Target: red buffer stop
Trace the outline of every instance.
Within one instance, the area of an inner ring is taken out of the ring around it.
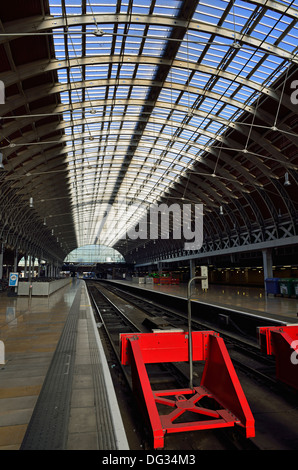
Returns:
[[[191,388],[168,390],[152,390],[149,377],[145,365],[151,363],[176,362],[185,362],[189,360],[188,339],[188,332],[161,332],[134,334],[120,334],[122,365],[131,365],[132,383],[136,399],[149,421],[153,436],[153,448],[163,448],[165,434],[237,426],[243,427],[247,438],[255,437],[255,422],[242,388],[223,340],[218,334],[212,331],[192,332],[192,361],[205,361],[200,386]],[[206,397],[215,401],[218,407],[213,409],[203,406],[202,401]],[[158,410],[158,403],[169,407],[169,413],[160,414]],[[197,413],[198,420],[187,420],[188,412]]]

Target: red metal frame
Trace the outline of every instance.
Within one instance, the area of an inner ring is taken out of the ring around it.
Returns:
[[[261,350],[262,351],[269,355],[274,355],[276,363],[276,375],[277,379],[298,390],[298,366],[296,358],[298,354],[297,345],[298,347],[298,325],[284,325],[286,326],[274,327],[261,327],[258,329],[259,337],[259,342]]]
[[[163,332],[120,335],[122,364],[131,366],[133,388],[138,402],[148,419],[152,430],[154,448],[164,448],[164,434],[234,426],[236,424],[241,426],[245,429],[246,437],[254,437],[255,433],[254,419],[251,412],[228,353],[222,338],[214,331],[192,332],[193,361],[206,361],[200,386],[192,388],[158,391],[152,390],[145,364],[152,363],[187,361],[189,357],[187,332]],[[209,419],[194,421],[180,421],[185,411],[208,417]],[[213,398],[218,405],[216,410],[204,407],[200,402],[204,397]],[[174,410],[167,414],[159,414],[157,404],[168,406]]]

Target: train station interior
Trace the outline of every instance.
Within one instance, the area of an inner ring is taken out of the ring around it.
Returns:
[[[103,380],[111,386],[109,367],[93,328],[102,323],[91,318],[91,292],[87,287],[94,281],[123,288],[154,301],[186,310],[190,282],[194,280],[192,292],[205,320],[214,306],[220,326],[237,323],[233,315],[249,318],[260,339],[270,334],[258,328],[296,325],[298,320],[298,0],[73,0],[11,0],[0,4],[0,393],[0,450],[39,449],[136,449],[135,439],[120,432],[113,442],[103,439],[98,429],[100,401],[90,398],[95,388],[90,385],[84,405],[80,387],[84,379],[85,351],[95,351],[87,365],[94,370],[93,356],[101,363]],[[77,327],[64,375],[74,370],[73,386],[60,384],[66,394],[61,431],[42,440],[38,417],[44,414],[44,402],[54,402],[47,393],[51,383],[58,384],[53,367],[60,347],[75,315]],[[266,439],[261,449],[298,449],[298,444],[285,437],[282,444]],[[291,329],[291,351],[297,351],[298,331]],[[287,387],[298,389],[298,380],[294,384],[286,378]],[[278,356],[278,347],[268,348],[266,352]],[[93,374],[87,380],[100,387]],[[236,328],[243,334],[244,320]],[[155,445],[165,444],[155,436]]]

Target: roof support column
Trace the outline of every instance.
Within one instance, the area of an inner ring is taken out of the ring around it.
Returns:
[[[31,270],[32,277],[34,280],[35,274],[35,257],[33,254],[32,259],[32,272]]]
[[[28,258],[27,253],[25,253],[24,258],[24,278],[27,279],[27,262]]]
[[[194,259],[190,259],[190,278],[191,280],[194,276],[195,278],[196,272],[196,263]]]
[[[3,277],[3,263],[4,249],[4,245],[5,244],[1,243],[0,248],[0,279],[4,278]]]
[[[29,282],[31,282],[32,272],[32,257],[30,253],[29,258],[28,274]]]
[[[262,250],[263,261],[264,279],[273,277],[272,260],[272,250],[270,249],[266,249]]]
[[[18,248],[15,249],[14,265],[14,270],[15,274],[17,272],[18,264]]]
[[[162,265],[163,263],[162,262],[158,262],[157,264],[158,268],[158,272],[160,276],[162,272],[163,267],[162,269]]]

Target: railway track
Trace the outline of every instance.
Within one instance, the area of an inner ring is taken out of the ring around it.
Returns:
[[[256,342],[254,343],[245,336],[245,332],[241,332],[241,335],[232,334],[210,323],[204,323],[200,320],[193,318],[192,321],[193,329],[197,331],[215,329],[223,337],[234,362],[237,363],[238,367],[242,367],[247,373],[251,373],[269,384],[278,386],[275,376],[275,362],[273,358],[261,354]],[[138,296],[134,295],[114,286],[104,285],[104,289],[123,299],[137,308],[143,311],[146,316],[143,324],[150,330],[158,329],[181,328],[187,331],[187,317],[185,313],[165,308],[152,302]]]
[[[132,449],[151,449],[150,431],[147,430],[144,422],[140,422],[140,417],[131,390],[130,367],[123,367],[120,362],[120,354],[119,333],[147,332],[156,329],[177,328],[187,330],[187,317],[182,313],[167,309],[154,303],[112,287],[94,282],[87,282],[88,290],[93,303],[99,332],[103,341],[116,391],[118,391],[120,403],[123,400],[124,420],[127,424],[128,433]],[[264,423],[263,415],[261,421],[260,435],[253,439],[245,439],[232,428],[226,430],[189,432],[176,435],[168,435],[165,440],[165,450],[246,449],[252,450],[261,449],[298,449],[298,430],[294,432],[295,437],[293,442],[293,422],[287,422],[287,434],[279,439],[275,432],[271,441],[270,436],[270,423]],[[283,393],[274,377],[274,364],[271,358],[262,357],[256,346],[247,341],[237,339],[232,335],[224,333],[229,353],[240,380],[256,403],[257,412],[261,414],[258,403],[263,399],[264,393],[268,401],[279,406],[279,401],[285,403],[285,397],[277,394]],[[152,364],[148,365],[152,389],[168,389],[188,387],[189,374],[187,364]],[[198,385],[203,367],[202,363],[194,363],[194,386]],[[289,397],[286,401],[288,409],[297,415],[296,405],[291,400],[296,398],[288,391]],[[193,330],[210,330],[210,326],[193,319]],[[268,417],[272,418],[271,413],[277,413],[274,407],[274,411],[270,409]],[[281,416],[284,432],[284,417]],[[264,437],[263,427],[268,434]],[[264,414],[269,412],[266,407]],[[248,398],[250,405],[252,399]],[[279,423],[274,423],[277,428]]]
[[[124,421],[127,425],[128,438],[132,443],[134,449],[151,449],[151,438],[149,430],[146,427],[146,423],[142,421],[134,400],[130,372],[130,367],[122,367],[119,351],[120,353],[119,335],[121,332],[126,333],[143,332],[148,330],[146,327],[142,328],[128,318],[112,300],[108,298],[103,288],[99,289],[95,286],[88,285],[88,291],[94,307],[98,329],[102,340],[104,340],[104,348],[107,356],[107,360],[110,365],[115,388],[121,402],[125,401],[124,408]],[[150,373],[151,385],[153,389],[164,389],[183,388],[188,386],[188,378],[182,370],[171,364],[150,364],[148,368]],[[181,447],[181,441],[174,444],[175,438],[172,441],[173,450]],[[221,443],[217,443],[217,448],[223,448]]]

